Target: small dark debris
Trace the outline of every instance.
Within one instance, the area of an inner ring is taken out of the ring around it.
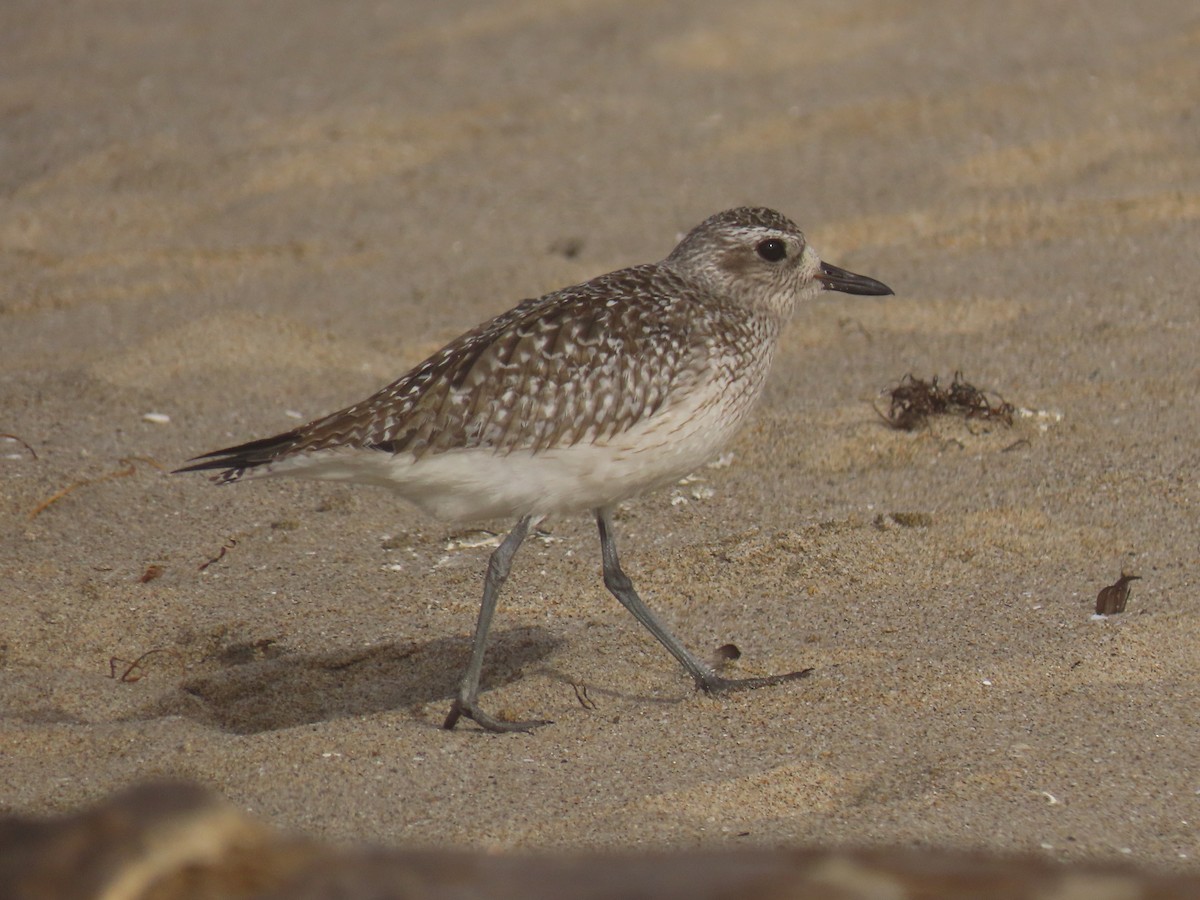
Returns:
[[[112,471],[93,478],[81,479],[71,483],[37,505],[28,515],[29,520],[35,519],[50,506],[79,488],[104,482],[113,479],[133,476],[136,472],[136,463],[145,463],[165,472],[165,467],[153,458],[138,456],[119,459],[119,464],[125,468]]]
[[[174,655],[178,655],[169,648],[156,648],[145,652],[132,661],[115,656],[110,657],[110,678],[125,683],[134,683],[140,680],[147,672],[145,661],[150,657],[156,654],[168,653]]]
[[[552,242],[549,248],[550,252],[568,259],[575,259],[581,252],[584,245],[584,241],[581,237],[573,236],[565,236],[559,238]]]
[[[37,454],[31,445],[23,439],[14,434],[8,433],[0,433],[0,440],[7,440],[15,442],[19,444],[31,455],[32,459],[36,461],[39,459]]]
[[[589,710],[595,710],[598,708],[596,703],[590,698],[587,686],[572,682],[571,684],[578,701],[583,708]]]
[[[961,372],[956,372],[949,388],[942,387],[936,374],[928,381],[906,374],[894,388],[883,391],[891,400],[887,411],[879,413],[889,425],[895,429],[911,431],[923,425],[930,415],[952,415],[970,419],[996,420],[1011,427],[1014,407],[997,395],[989,395],[964,380]]]
[[[1119,614],[1125,611],[1130,591],[1130,582],[1134,580],[1141,580],[1139,576],[1122,573],[1121,577],[1113,584],[1102,589],[1097,596],[1095,611],[1099,615],[1108,615]]]
[[[720,646],[714,651],[713,658],[716,665],[720,665],[727,662],[734,661],[740,658],[742,654],[736,644],[731,643],[727,643]]]
[[[231,537],[227,541],[220,549],[217,555],[207,560],[198,567],[198,571],[204,571],[213,564],[224,558],[227,552],[237,546],[237,540]]]
[[[113,655],[110,659],[110,678],[129,683],[135,682],[141,678],[140,663],[141,657],[133,661],[127,660]],[[123,673],[119,676],[117,674],[119,669]],[[133,674],[135,670],[139,670],[136,675]]]
[[[147,583],[161,577],[165,570],[164,566],[153,564],[147,566],[144,572],[138,579],[140,583]]]

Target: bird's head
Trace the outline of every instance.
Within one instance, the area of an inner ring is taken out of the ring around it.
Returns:
[[[874,279],[852,273],[821,260],[794,222],[772,209],[741,207],[719,213],[707,219],[686,235],[663,263],[689,279],[699,283],[711,292],[750,308],[761,309],[782,318],[789,317],[797,302],[814,296],[822,289],[862,295],[885,295],[894,293],[888,286]]]

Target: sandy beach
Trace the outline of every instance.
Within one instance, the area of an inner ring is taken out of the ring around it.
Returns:
[[[0,24],[0,814],[67,813],[152,777],[195,781],[271,827],[319,841],[489,852],[878,847],[986,851],[1195,874],[1200,860],[1200,646],[1197,409],[1200,331],[1200,20],[1191,2],[1044,4],[696,2],[167,3],[121,0],[109,4],[7,3]],[[551,520],[520,552],[497,615],[483,680],[490,711],[555,721],[528,735],[440,729],[469,649],[486,558],[512,522],[439,523],[382,490],[278,479],[221,487],[169,471],[200,452],[275,433],[363,398],[460,333],[521,300],[623,266],[660,259],[706,215],[741,204],[770,205],[796,220],[825,259],[889,283],[896,297],[827,296],[799,311],[784,337],[762,404],[723,458],[676,486],[625,504],[617,520],[624,564],[645,598],[700,656],[735,642],[738,677],[813,667],[806,681],[726,698],[707,698],[604,589],[594,524],[587,515]],[[909,432],[889,428],[877,411],[905,374],[949,382],[955,373],[1017,408],[1012,424],[947,416]],[[1124,573],[1137,574],[1125,613],[1093,619],[1097,592]]]

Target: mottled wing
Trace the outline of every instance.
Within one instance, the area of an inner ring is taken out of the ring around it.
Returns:
[[[337,442],[418,456],[462,448],[491,448],[498,452],[535,451],[606,439],[661,409],[682,382],[695,375],[696,358],[688,336],[687,286],[670,273],[649,266],[620,271],[524,304],[462,337],[365,402],[314,425],[312,450]]]
[[[225,469],[217,481],[236,481],[246,470],[306,452],[351,447],[422,456],[462,448],[492,448],[498,453],[566,447],[585,441],[602,441],[663,409],[675,392],[691,384],[707,364],[706,318],[691,298],[695,288],[666,268],[641,266],[604,275],[592,281],[527,301],[467,333],[366,400],[289,432],[208,454],[184,470]]]

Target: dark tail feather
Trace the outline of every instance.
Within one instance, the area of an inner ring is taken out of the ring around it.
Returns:
[[[172,474],[208,470],[227,470],[213,479],[219,483],[227,483],[238,480],[248,470],[274,461],[293,444],[298,435],[298,429],[281,434],[202,454],[188,461],[193,464],[174,470]]]

